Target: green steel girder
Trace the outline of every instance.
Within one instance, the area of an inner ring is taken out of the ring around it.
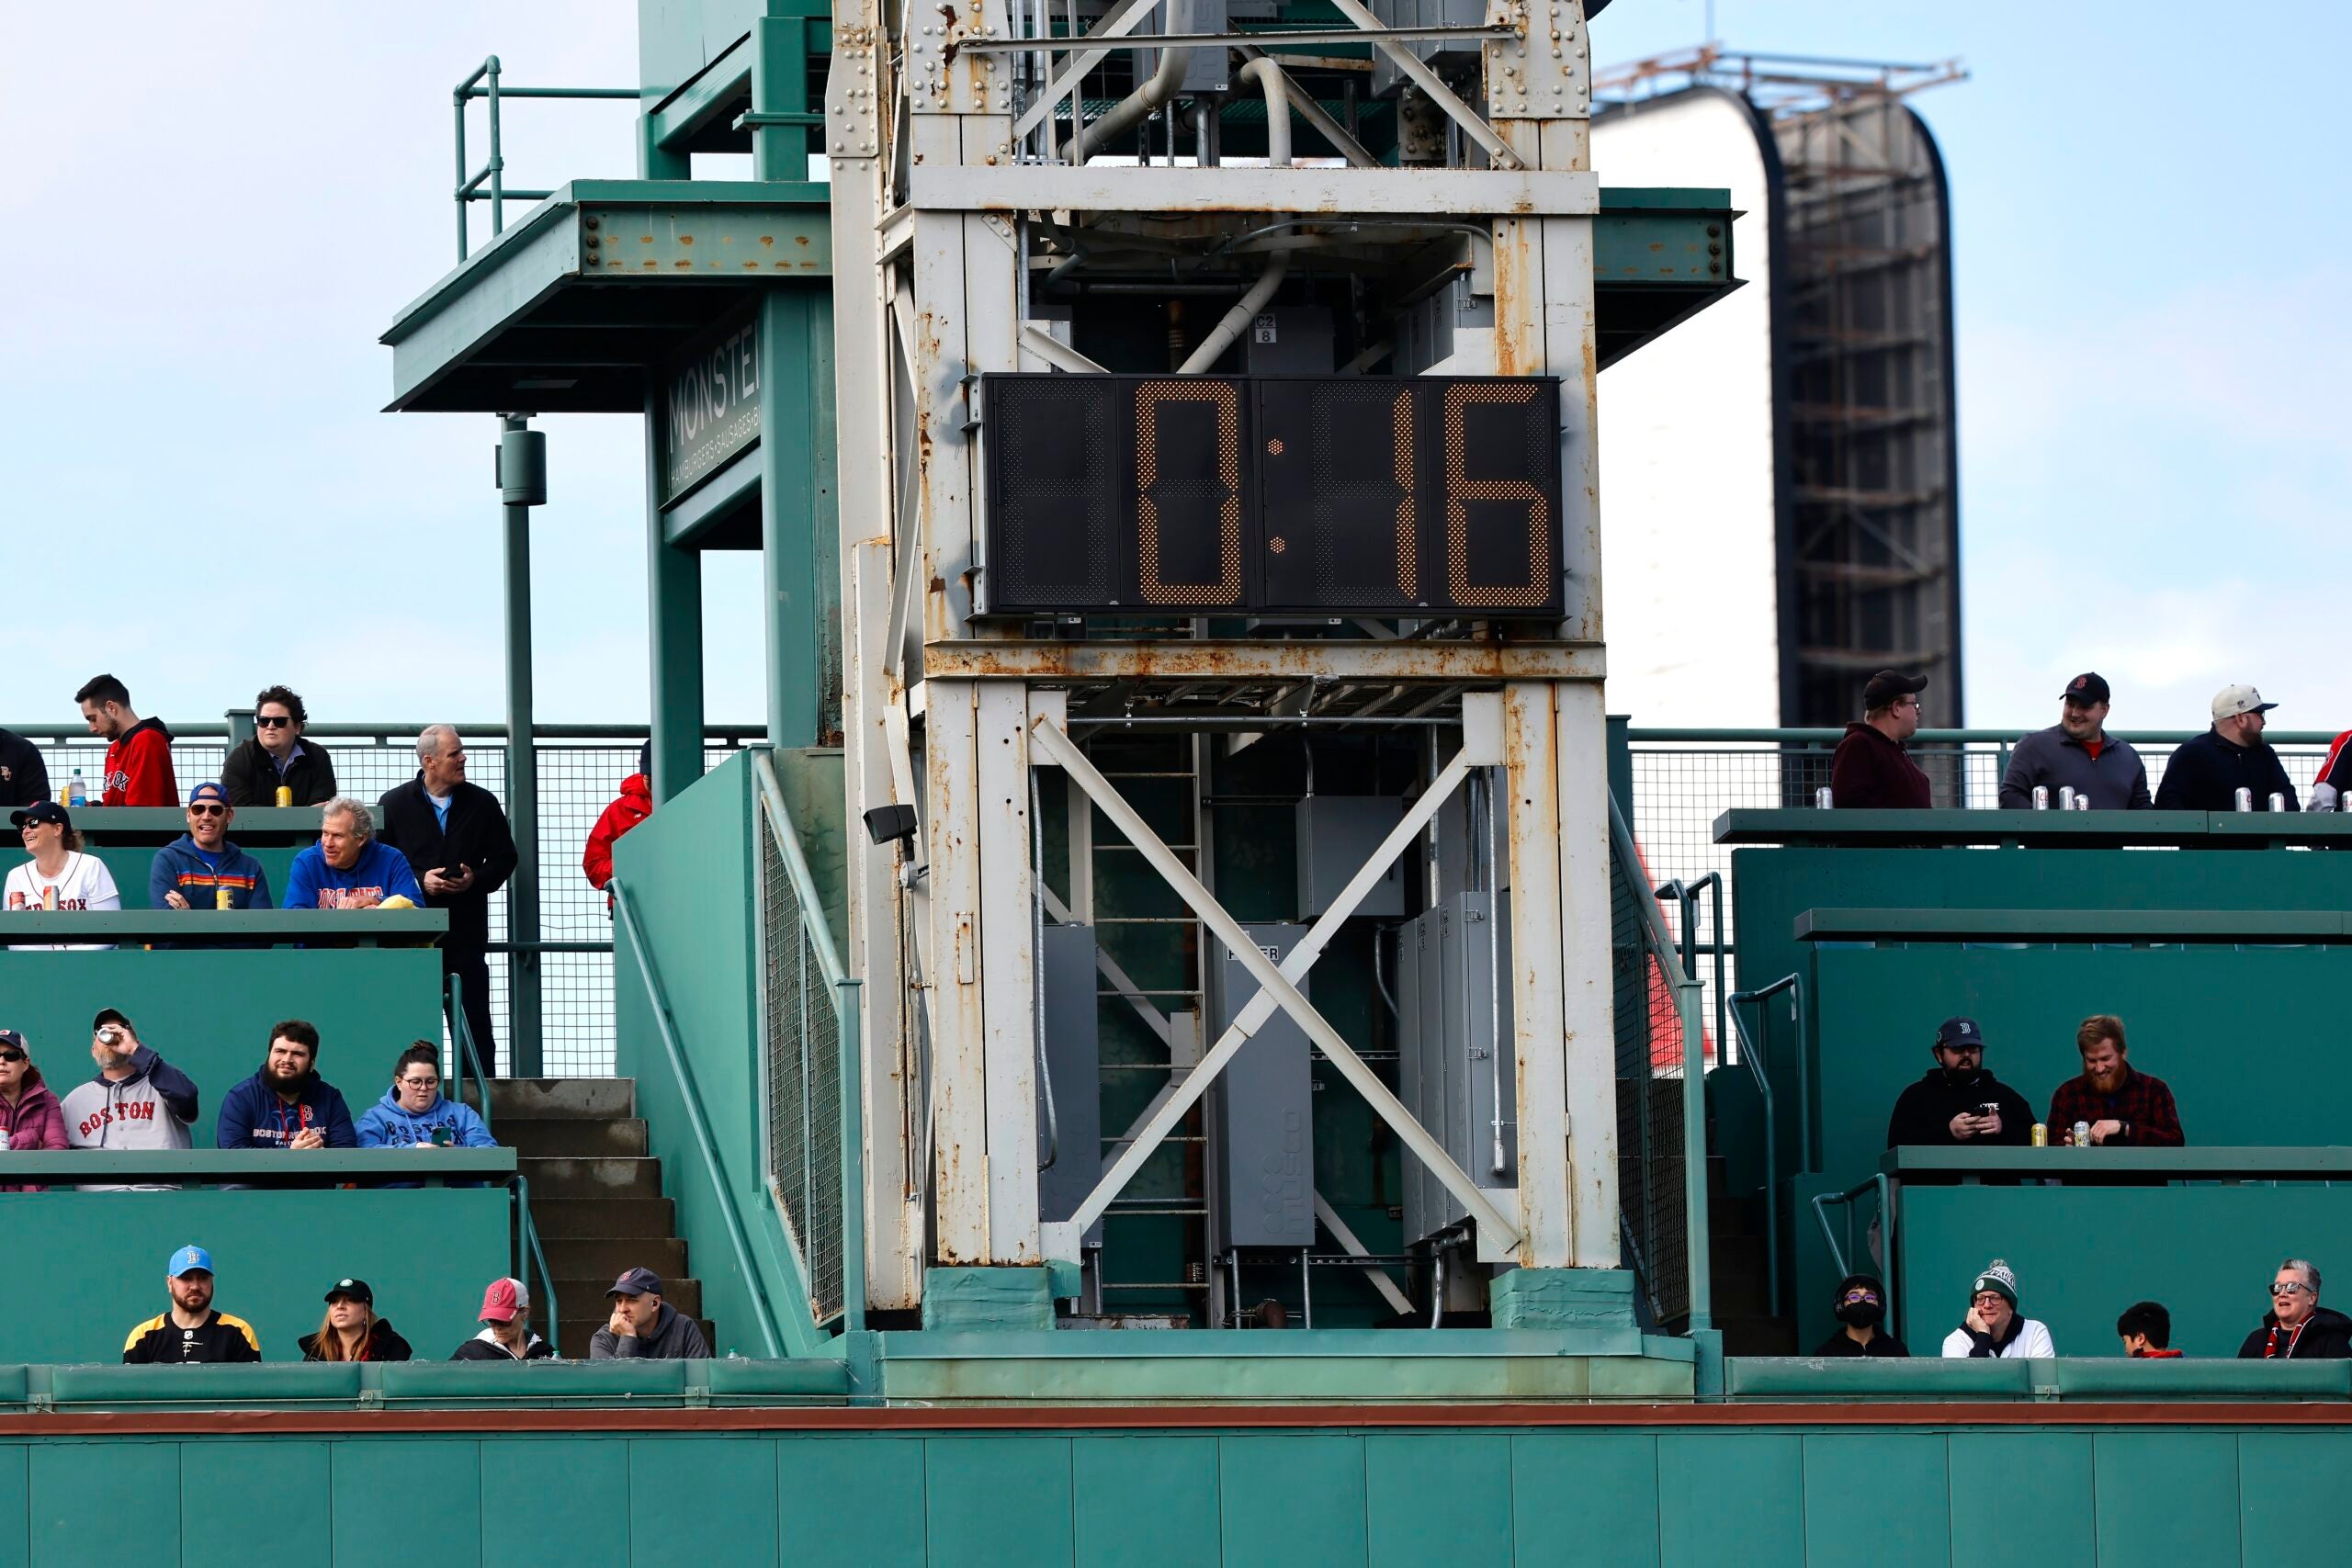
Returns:
[[[394,393],[387,412],[643,412],[648,375],[769,282],[828,278],[831,265],[828,187],[820,182],[576,181],[560,188],[401,312],[379,340],[394,350]]]
[[[1732,209],[1727,188],[1603,187],[1594,231],[1596,315],[1600,366],[1605,368],[1742,286],[1734,270],[1733,220],[1741,214]]]

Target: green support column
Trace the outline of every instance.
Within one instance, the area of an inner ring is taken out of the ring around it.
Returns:
[[[821,289],[786,286],[767,292],[760,311],[761,507],[768,682],[767,720],[770,743],[782,748],[840,743],[841,650],[831,375],[832,363],[829,299]]]
[[[638,124],[639,176],[647,179],[687,179],[691,177],[690,156],[683,152],[672,152],[656,144],[653,139],[652,120],[650,115],[641,114]]]
[[[670,546],[664,538],[661,495],[662,452],[658,422],[662,415],[657,394],[649,389],[645,404],[650,674],[652,756],[651,796],[656,804],[671,799],[701,776],[705,715],[702,649],[702,601],[699,555]]]
[[[808,180],[811,130],[822,127],[822,112],[812,110],[808,93],[808,57],[827,37],[831,22],[830,0],[768,0],[767,15],[753,20],[752,37],[752,111],[743,121],[752,132],[755,180]]]

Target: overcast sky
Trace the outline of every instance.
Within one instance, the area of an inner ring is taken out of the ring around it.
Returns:
[[[500,714],[499,540],[487,415],[386,415],[391,355],[375,341],[395,312],[453,265],[449,87],[492,51],[514,85],[633,85],[635,6],[624,0],[363,6],[223,2],[209,6],[12,6],[0,28],[0,109],[15,155],[0,193],[0,474],[10,611],[0,624],[0,722],[70,721],[74,687],[102,668],[124,677],[141,710],[194,722],[284,679],[325,719],[490,718]],[[1715,0],[1715,32],[1735,48],[1914,60],[1962,55],[1973,78],[1917,100],[1940,143],[1953,184],[1968,720],[1987,727],[2044,722],[2064,675],[2096,666],[2116,683],[2120,725],[2194,727],[2218,684],[2253,680],[2296,729],[2352,725],[2352,663],[2317,632],[2339,622],[2352,475],[2342,362],[2352,355],[2339,117],[2291,65],[2342,59],[2352,31],[2336,6],[2285,3],[2242,8],[2082,0],[2031,10],[1897,0]],[[542,720],[639,718],[646,712],[641,436],[632,417],[550,418],[550,502],[536,522],[538,689]],[[627,105],[515,103],[504,119],[510,184],[634,174]],[[712,717],[759,716],[759,599],[749,557],[709,558]],[[1604,62],[1664,51],[1703,37],[1707,0],[1617,0],[1593,29]]]

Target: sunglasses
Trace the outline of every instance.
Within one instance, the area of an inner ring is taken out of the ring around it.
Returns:
[[[2311,1286],[2301,1281],[2292,1280],[2274,1281],[2271,1292],[2274,1296],[2290,1296],[2299,1294],[2313,1293]]]
[[[28,1059],[27,1053],[11,1049],[0,1049],[0,1063],[9,1064],[21,1063]]]
[[[203,817],[225,816],[229,808],[219,804],[206,803],[191,806],[187,808],[189,815]]]
[[[288,716],[257,716],[254,721],[257,728],[276,728],[290,726],[294,721]]]

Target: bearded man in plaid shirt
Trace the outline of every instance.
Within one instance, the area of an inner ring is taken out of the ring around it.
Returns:
[[[2079,1025],[2076,1039],[2085,1071],[2054,1090],[2047,1120],[2052,1143],[2070,1142],[2076,1123],[2088,1122],[2090,1144],[2140,1147],[2177,1147],[2186,1143],[2172,1092],[2162,1080],[2133,1069],[2127,1062],[2124,1027],[2119,1017],[2095,1014]]]

